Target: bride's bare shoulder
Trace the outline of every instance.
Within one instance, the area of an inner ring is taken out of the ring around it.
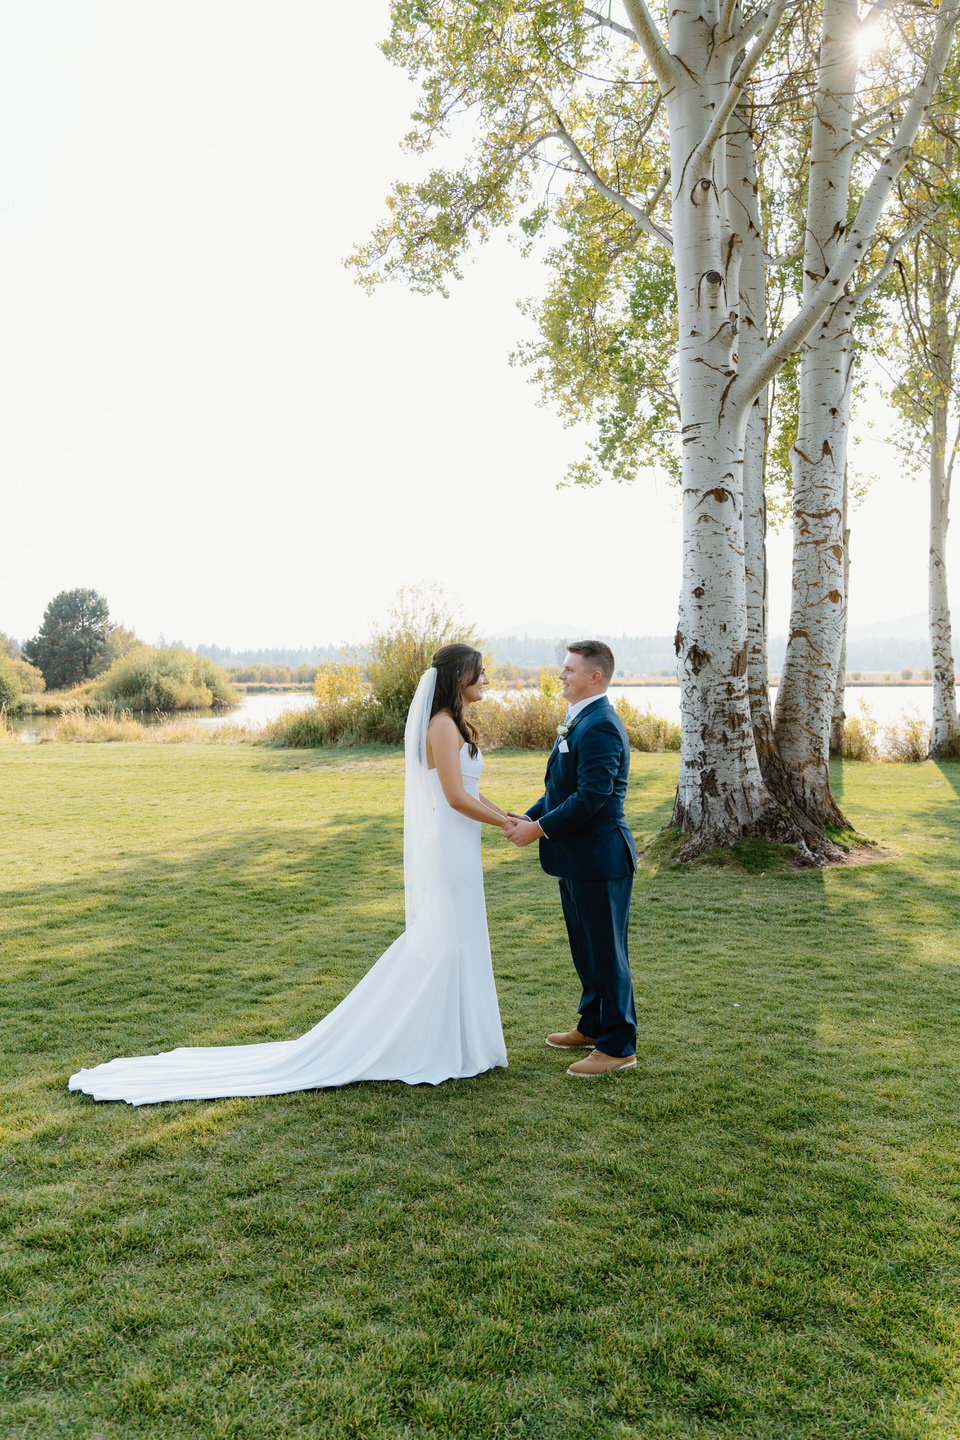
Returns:
[[[462,737],[450,711],[440,711],[430,719],[426,736],[428,764],[433,768],[437,755],[449,755],[452,760],[453,755],[458,752],[462,744]]]

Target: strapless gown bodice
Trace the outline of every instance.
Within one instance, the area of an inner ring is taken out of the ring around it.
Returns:
[[[134,1105],[176,1100],[276,1094],[373,1080],[436,1084],[451,1078],[465,1078],[507,1063],[489,947],[480,851],[481,823],[454,810],[443,795],[436,772],[427,772],[434,807],[431,843],[431,902],[412,930],[401,935],[334,1010],[299,1039],[250,1045],[181,1048],[154,1056],[115,1059],[71,1076],[68,1086],[102,1100],[123,1100]],[[467,744],[459,752],[465,789],[476,798],[483,765],[482,755],[471,756]]]

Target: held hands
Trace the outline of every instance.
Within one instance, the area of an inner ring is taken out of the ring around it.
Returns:
[[[528,819],[524,816],[517,816],[510,814],[510,823],[504,827],[504,835],[508,840],[519,848],[529,845],[541,837],[543,833],[537,821]]]

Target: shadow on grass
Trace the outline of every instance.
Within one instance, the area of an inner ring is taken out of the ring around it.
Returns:
[[[939,760],[934,762],[938,770],[957,795],[960,796],[960,762]]]

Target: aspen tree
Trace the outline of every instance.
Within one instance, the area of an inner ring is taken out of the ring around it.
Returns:
[[[813,8],[778,0],[744,18],[736,0],[699,0],[670,12],[662,31],[643,0],[623,0],[622,20],[565,0],[549,7],[512,0],[425,0],[405,2],[394,7],[394,29],[385,51],[425,82],[410,147],[423,151],[448,132],[453,114],[472,110],[477,117],[473,154],[459,171],[435,171],[421,183],[399,183],[390,200],[391,216],[356,258],[370,282],[398,273],[417,289],[442,288],[472,239],[514,219],[529,196],[543,158],[556,167],[565,154],[569,183],[599,196],[672,254],[677,300],[677,376],[684,528],[683,576],[676,641],[683,713],[681,767],[673,819],[685,836],[682,859],[755,833],[792,842],[811,861],[829,852],[829,841],[810,848],[793,811],[770,790],[760,766],[751,713],[744,506],[746,432],[760,396],[786,360],[829,318],[843,315],[849,281],[871,252],[878,223],[946,65],[960,0],[943,0],[931,19],[925,54],[891,143],[877,159],[855,216],[845,217],[827,267],[819,267],[790,322],[763,345],[747,345],[741,333],[749,308],[740,295],[751,227],[730,187],[739,167],[732,142],[738,109],[745,102],[789,15]],[[617,134],[594,82],[596,65],[607,65],[600,89],[636,109],[635,129],[650,131],[665,115],[669,149],[669,185],[649,170],[643,147],[626,147],[633,159],[623,174],[615,164]]]

